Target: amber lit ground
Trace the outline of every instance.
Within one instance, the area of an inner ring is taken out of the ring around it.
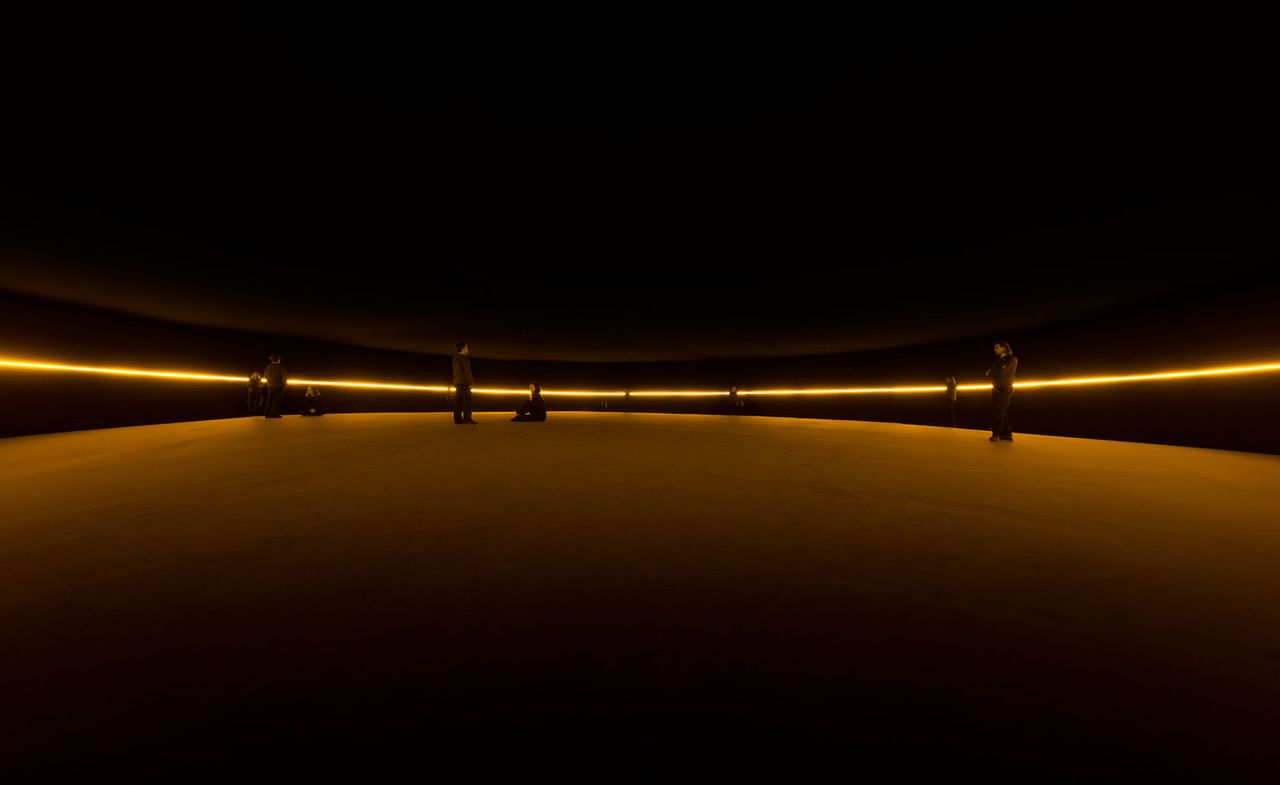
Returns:
[[[195,773],[413,766],[421,771],[552,765],[601,777],[684,771],[678,764],[808,767],[857,773],[973,772],[1021,777],[1093,769],[1100,773],[1223,772],[1275,768],[1280,717],[1280,457],[1030,435],[993,445],[979,432],[854,422],[575,412],[535,425],[486,414],[477,428],[453,427],[447,415],[385,414],[198,422],[0,440],[0,693],[5,771],[157,772],[181,780]]]

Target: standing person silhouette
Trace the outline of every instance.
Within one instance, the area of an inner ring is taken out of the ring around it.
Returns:
[[[465,341],[458,341],[452,363],[453,383],[455,390],[453,415],[455,424],[478,424],[472,417],[472,398],[471,388],[474,383],[469,356],[469,344]]]
[[[993,407],[993,420],[991,441],[1013,441],[1008,413],[1018,361],[1007,341],[1000,341],[994,344],[996,359],[992,366],[988,369],[987,374],[993,381],[992,395]]]
[[[947,421],[952,428],[957,428],[956,411],[956,406],[958,394],[958,384],[954,375],[948,375],[946,378],[946,389]]]
[[[282,357],[276,353],[269,356],[270,364],[265,368],[263,375],[267,383],[267,394],[264,414],[266,418],[280,418],[280,410],[283,402],[287,380],[287,368],[281,364]]]
[[[734,385],[729,388],[726,413],[730,415],[742,415],[744,411],[744,405],[739,395],[736,385]]]
[[[529,398],[520,407],[511,422],[544,422],[547,418],[547,409],[541,393],[541,388],[539,382],[531,382],[529,386]]]
[[[263,383],[261,375],[255,371],[249,375],[247,386],[247,396],[246,400],[247,412],[248,416],[256,416],[262,413],[264,403],[263,396]]]

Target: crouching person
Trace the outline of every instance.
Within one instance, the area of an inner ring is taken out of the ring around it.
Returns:
[[[529,398],[522,405],[511,420],[515,422],[545,422],[547,411],[541,392],[540,383],[532,382],[529,386]]]
[[[303,416],[320,416],[324,414],[321,395],[317,388],[313,386],[308,386],[304,397]]]

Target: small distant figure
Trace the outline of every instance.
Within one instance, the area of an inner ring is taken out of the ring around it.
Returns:
[[[986,373],[992,379],[993,423],[991,441],[1013,441],[1008,413],[1018,361],[1007,341],[999,341],[994,344],[996,360]]]
[[[737,386],[730,386],[727,405],[727,414],[732,415],[742,415],[744,412],[744,404],[739,396]]]
[[[541,393],[541,388],[539,382],[531,382],[529,386],[529,398],[520,407],[511,421],[516,422],[545,422],[547,417],[546,406]]]
[[[458,341],[452,363],[453,383],[455,390],[453,415],[455,424],[477,424],[472,417],[472,395],[471,388],[474,383],[469,356],[469,344],[465,341]]]
[[[956,411],[956,406],[958,395],[958,384],[955,375],[948,375],[946,378],[946,412],[947,420],[952,428],[957,428]]]
[[[258,372],[254,372],[249,375],[247,386],[247,412],[248,416],[257,416],[262,413],[264,402],[264,393],[262,376]]]
[[[304,398],[303,416],[322,416],[324,413],[323,408],[322,397],[318,389],[313,386],[308,386]]]
[[[269,358],[270,364],[265,368],[263,375],[267,384],[267,393],[265,405],[265,418],[280,418],[280,410],[282,406],[287,382],[287,368],[283,365],[281,356],[273,353]]]

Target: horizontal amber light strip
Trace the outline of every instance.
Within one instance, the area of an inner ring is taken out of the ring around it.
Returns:
[[[1019,381],[1014,385],[1020,390],[1039,388],[1189,379],[1273,372],[1280,372],[1280,363],[1262,364],[1115,376],[1079,377],[1062,379]],[[246,383],[247,377],[181,371],[102,367],[0,358],[0,368],[37,371],[70,372],[191,381]],[[915,386],[846,387],[740,390],[739,396],[804,396],[880,394],[942,393],[946,388],[941,385],[919,385]],[[719,397],[728,395],[727,391],[702,390],[604,391],[576,390],[544,390],[544,395],[572,397]],[[447,393],[452,387],[445,385],[422,385],[368,381],[291,379],[290,384],[297,386],[337,387]],[[472,390],[479,394],[524,395],[528,389],[483,387]],[[990,383],[969,383],[957,386],[959,391],[983,391],[991,389]]]

